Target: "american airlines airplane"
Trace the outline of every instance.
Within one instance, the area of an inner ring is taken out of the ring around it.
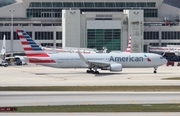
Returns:
[[[128,53],[124,52],[120,53],[110,53],[100,54],[102,53],[85,54],[78,52],[78,54],[72,53],[67,53],[49,54],[42,50],[33,40],[24,30],[17,30],[17,32],[21,42],[26,55],[30,63],[34,63],[40,65],[57,68],[86,68],[90,69],[85,72],[90,73],[98,74],[100,72],[97,69],[113,71],[115,72],[122,71],[123,68],[154,68],[154,73],[157,73],[157,67],[163,65],[168,61],[160,55],[156,54],[148,53]]]

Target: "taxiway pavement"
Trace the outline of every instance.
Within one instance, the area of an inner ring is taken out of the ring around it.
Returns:
[[[0,92],[0,105],[1,107],[8,106],[35,106],[54,105],[80,105],[99,104],[157,104],[172,103],[170,104],[176,103],[180,103],[180,92]],[[148,106],[143,106],[146,107]]]
[[[103,71],[99,70],[101,74],[87,74],[86,72],[87,68],[77,69],[60,69],[41,66],[37,66],[34,64],[30,64],[26,66],[18,66],[0,67],[0,86],[116,86],[127,85],[131,86],[150,85],[180,85],[180,80],[162,80],[163,78],[176,77],[180,77],[180,67],[174,66],[175,67],[170,66],[168,67],[164,66],[158,67],[157,74],[153,73],[154,68],[127,68],[122,70],[124,71],[120,72],[115,72]]]

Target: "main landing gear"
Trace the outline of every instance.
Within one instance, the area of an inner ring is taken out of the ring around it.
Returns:
[[[154,73],[157,73],[157,67],[154,67]]]
[[[86,73],[99,74],[99,71],[97,71],[97,67],[96,69],[95,67],[93,71],[90,67],[90,69],[86,71]]]

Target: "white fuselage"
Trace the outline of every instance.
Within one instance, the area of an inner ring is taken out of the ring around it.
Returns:
[[[82,54],[88,61],[95,62],[110,63],[108,64],[117,63],[122,64],[122,68],[144,68],[157,67],[163,65],[167,62],[167,60],[161,56],[157,54],[147,53],[128,53],[125,52],[121,53],[98,53],[86,54]],[[49,54],[49,56],[56,62],[54,63],[35,63],[37,64],[51,67],[60,68],[87,68],[88,66],[85,62],[81,60],[78,54],[79,53],[60,53],[58,54]],[[149,57],[149,62],[148,60]]]

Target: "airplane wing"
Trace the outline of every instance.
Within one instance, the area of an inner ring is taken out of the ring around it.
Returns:
[[[78,54],[81,60],[83,61],[88,65],[90,66],[88,67],[95,67],[93,66],[100,67],[106,67],[110,66],[111,63],[107,62],[93,61],[87,60],[78,50]]]

